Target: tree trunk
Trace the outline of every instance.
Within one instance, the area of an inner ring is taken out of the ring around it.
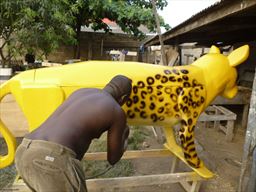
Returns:
[[[160,25],[159,16],[157,12],[156,4],[155,0],[150,1],[152,2],[153,8],[153,12],[154,14],[157,27],[157,31],[159,38],[159,40],[161,48],[161,57],[162,65],[167,65],[166,57],[164,48],[164,44],[162,38],[161,30]]]
[[[76,31],[76,37],[77,43],[74,47],[74,59],[80,59],[80,53],[81,37],[81,23],[80,18],[77,18]]]

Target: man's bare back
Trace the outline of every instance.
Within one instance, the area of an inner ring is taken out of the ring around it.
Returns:
[[[108,131],[107,141],[108,157],[109,164],[115,164],[121,157],[124,151],[124,145],[129,133],[129,129],[126,123],[126,116],[119,103],[107,90],[93,89],[80,89],[72,94],[38,129],[26,136],[26,138],[34,140],[44,140],[57,143],[72,149],[77,155],[77,159],[81,160],[88,148],[92,140],[101,136],[103,132]]]

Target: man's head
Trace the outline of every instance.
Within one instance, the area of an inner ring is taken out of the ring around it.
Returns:
[[[103,89],[105,91],[112,95],[115,100],[121,105],[122,105],[126,102],[129,97],[131,93],[132,87],[132,83],[131,79],[128,78],[122,75],[118,75],[113,78],[112,79]]]

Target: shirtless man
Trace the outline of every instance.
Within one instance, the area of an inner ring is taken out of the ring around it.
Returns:
[[[101,136],[103,132],[107,131],[107,160],[112,165],[119,161],[123,154],[126,148],[129,129],[126,123],[126,117],[125,113],[121,107],[129,97],[132,87],[131,80],[124,76],[118,75],[113,78],[103,89],[81,89],[75,92],[37,129],[27,135],[17,149],[15,159],[17,169],[24,181],[32,191],[49,192],[74,192],[78,191],[82,192],[87,191],[85,182],[85,178],[80,161],[88,149],[92,140]]]

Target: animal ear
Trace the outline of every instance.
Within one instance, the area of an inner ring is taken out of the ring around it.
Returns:
[[[234,67],[242,63],[248,58],[249,54],[249,47],[248,45],[244,45],[244,46],[238,48],[233,51],[228,55],[228,59],[230,64],[230,66]]]
[[[212,45],[210,49],[209,53],[215,53],[220,54],[220,52],[219,48],[213,45]]]

